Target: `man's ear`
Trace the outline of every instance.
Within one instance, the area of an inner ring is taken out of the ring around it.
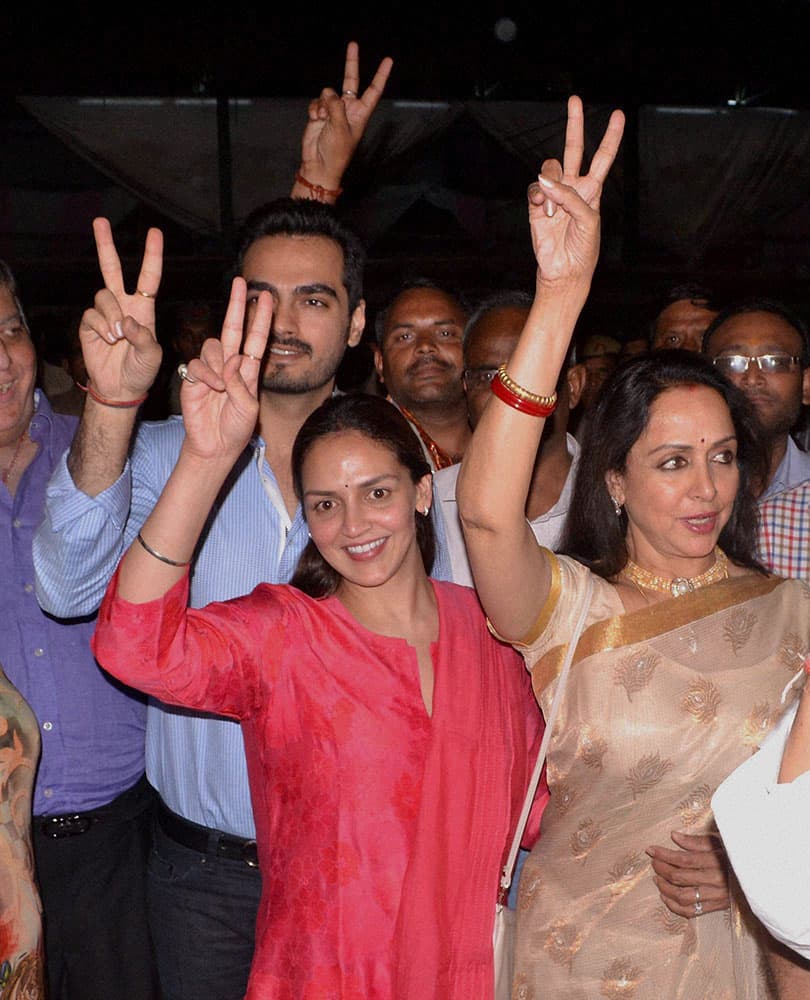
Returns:
[[[349,333],[347,341],[348,347],[355,347],[360,342],[365,326],[365,299],[360,299],[351,316],[349,327]]]
[[[375,342],[372,346],[374,359],[374,365],[379,381],[384,384],[383,367],[383,361],[382,352],[379,345]]]
[[[570,367],[566,374],[569,402],[569,410],[573,410],[578,405],[587,382],[587,370],[583,364],[575,364]]]
[[[802,402],[804,406],[810,404],[810,366],[802,372]]]

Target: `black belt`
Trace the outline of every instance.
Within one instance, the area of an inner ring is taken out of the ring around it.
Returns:
[[[157,818],[159,826],[168,837],[183,846],[196,852],[242,862],[252,868],[258,868],[258,861],[256,841],[252,839],[244,839],[193,823],[179,816],[167,808],[163,802],[159,800],[157,808]]]
[[[99,822],[112,820],[118,822],[133,818],[152,806],[154,793],[144,776],[136,784],[119,795],[112,802],[93,810],[50,816],[33,816],[33,831],[51,839],[60,839],[83,835]]]
[[[49,817],[35,817],[34,821],[41,834],[52,839],[59,839],[81,835],[87,832],[99,819],[98,815],[91,813],[75,813]]]

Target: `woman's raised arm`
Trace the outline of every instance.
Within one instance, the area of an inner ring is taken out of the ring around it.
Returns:
[[[186,435],[176,465],[154,509],[122,561],[118,582],[118,595],[131,603],[143,603],[161,597],[179,580],[188,565],[212,505],[227,476],[255,430],[259,410],[258,379],[272,318],[272,296],[262,291],[250,312],[244,342],[242,346],[247,293],[244,278],[236,277],[234,281],[220,340],[206,340],[199,357],[188,364],[180,396]]]
[[[457,500],[472,572],[484,609],[496,629],[506,638],[517,639],[529,632],[548,593],[550,574],[548,563],[534,539],[525,516],[526,498],[547,409],[543,398],[553,394],[580,311],[586,300],[599,251],[600,231],[599,205],[603,184],[619,148],[625,119],[620,111],[614,111],[587,174],[581,174],[584,140],[583,108],[579,97],[570,97],[563,162],[546,160],[537,181],[528,188],[528,215],[537,268],[535,299],[520,340],[508,366],[508,377],[493,383],[496,393],[480,419],[464,457],[457,487]]]

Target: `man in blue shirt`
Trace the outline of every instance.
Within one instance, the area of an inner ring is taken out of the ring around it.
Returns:
[[[262,379],[260,415],[256,436],[223,491],[195,561],[190,597],[193,607],[247,593],[261,581],[287,582],[307,541],[307,529],[293,490],[290,466],[291,445],[304,419],[333,392],[335,372],[346,347],[356,345],[363,331],[362,246],[329,207],[318,202],[283,199],[255,211],[247,221],[237,263],[250,291],[270,290],[274,300],[273,326]],[[160,265],[158,239],[151,233],[136,293],[125,294],[108,223],[97,219],[95,228],[106,288],[97,294],[95,308],[84,314],[81,333],[91,389],[79,429],[49,488],[45,520],[36,542],[39,596],[44,607],[58,615],[87,614],[96,608],[119,559],[140,528],[172,470],[183,438],[181,419],[142,425],[127,458],[135,421],[133,405],[147,392],[161,360],[152,317]],[[147,776],[158,793],[157,822],[149,870],[150,924],[156,946],[161,984],[166,997],[238,997],[243,992],[253,948],[253,927],[260,889],[242,733],[237,723],[150,703],[147,716]],[[245,979],[237,983],[233,971],[243,967]]]
[[[76,430],[77,418],[53,413],[45,395],[35,388],[37,360],[11,271],[0,261],[0,562],[4,595],[0,605],[0,664],[34,711],[39,724],[42,750],[34,793],[32,839],[42,900],[49,995],[56,1000],[105,1000],[117,996],[146,1000],[157,996],[146,915],[145,874],[152,793],[143,776],[146,705],[142,696],[115,683],[97,667],[89,648],[93,621],[58,621],[42,613],[34,595],[33,534],[42,516],[48,479]]]

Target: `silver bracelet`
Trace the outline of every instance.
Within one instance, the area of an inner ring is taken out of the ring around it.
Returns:
[[[143,538],[139,530],[136,538],[146,552],[158,560],[169,565],[176,567],[184,567],[190,565],[190,561],[175,561],[158,552],[149,546]]]

